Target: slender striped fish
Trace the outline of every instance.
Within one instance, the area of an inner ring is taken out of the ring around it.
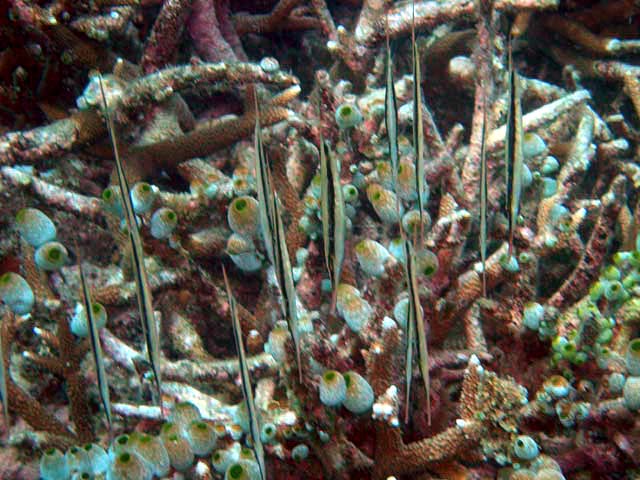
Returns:
[[[485,98],[484,106],[482,130],[481,149],[480,155],[481,163],[480,196],[480,253],[482,265],[482,291],[483,297],[487,297],[486,272],[487,242],[487,203],[488,179],[486,146],[487,126],[487,105]]]
[[[266,473],[264,447],[261,441],[259,424],[253,395],[253,391],[242,336],[242,332],[236,308],[236,301],[232,294],[225,268],[223,267],[223,275],[228,297],[234,336],[236,347],[238,353],[241,376],[242,389],[249,418],[249,424],[253,447],[260,472],[260,479],[266,480]]]
[[[345,254],[346,220],[345,207],[337,159],[331,153],[330,148],[320,133],[321,191],[323,242],[325,261],[328,270],[332,288],[332,293],[330,313],[334,315],[336,305],[338,288]]]
[[[386,81],[385,90],[385,123],[389,144],[389,155],[391,163],[392,173],[392,182],[393,191],[396,192],[396,185],[399,161],[398,132],[398,111],[393,72],[393,63],[390,46],[390,42],[388,24],[388,15],[386,21],[386,54],[385,77]]]
[[[410,387],[412,379],[412,372],[413,346],[411,345],[414,335],[414,331],[417,335],[418,353],[418,361],[420,370],[425,388],[427,407],[427,414],[428,424],[431,425],[430,379],[429,367],[428,348],[424,323],[419,296],[416,268],[416,263],[415,251],[411,246],[408,240],[405,237],[404,241],[405,259],[405,272],[409,297],[409,312],[407,324],[406,369],[406,389],[407,395],[405,409],[405,422],[408,422],[408,413],[410,401]]]
[[[2,333],[3,331],[3,322],[8,320],[4,319],[0,319],[0,394],[2,398],[2,405],[5,425],[7,428],[10,424],[9,411],[9,403],[7,395],[7,372],[4,360],[3,337]]]
[[[412,3],[412,25],[411,27],[413,74],[413,143],[416,160],[416,190],[418,197],[418,204],[420,216],[420,245],[422,245],[424,238],[424,202],[425,180],[424,149],[423,115],[422,108],[422,93],[421,82],[420,59],[416,41],[415,28],[415,0]]]
[[[297,364],[300,384],[302,381],[302,369],[298,323],[296,294],[291,265],[286,242],[286,236],[278,202],[277,195],[273,192],[273,204],[272,204],[274,216],[273,223],[275,227],[273,242],[276,261],[274,265],[276,276],[281,292],[284,313],[287,321],[289,331],[294,343]]]
[[[144,253],[142,243],[137,226],[137,222],[132,205],[129,186],[119,154],[112,119],[110,115],[103,86],[102,77],[99,73],[99,80],[105,117],[114,153],[118,180],[132,251],[132,263],[140,316],[150,363],[154,375],[161,415],[163,411],[162,405],[159,340],[153,309],[152,295],[144,262]]]
[[[275,265],[273,238],[274,225],[273,224],[273,213],[272,209],[273,201],[273,192],[271,188],[269,173],[269,169],[262,139],[259,109],[256,96],[255,110],[256,108],[256,120],[254,138],[256,155],[255,166],[257,191],[259,211],[260,224],[266,252],[271,263]]]
[[[513,64],[512,45],[512,39],[509,35],[508,46],[508,107],[505,146],[505,161],[507,188],[507,211],[509,238],[508,256],[512,256],[513,252],[514,233],[518,216],[522,183],[523,157],[523,145],[522,112],[520,100],[520,80]]]
[[[86,283],[86,279],[81,261],[79,261],[79,270],[83,301],[88,327],[90,342],[96,369],[97,378],[101,401],[102,402],[109,428],[110,437],[112,433],[112,419],[108,380],[105,369],[101,345],[93,309],[93,303],[91,300],[90,292]]]
[[[259,107],[256,100],[255,108],[257,113],[256,118],[255,137],[256,162],[255,166],[258,197],[260,225],[268,257],[274,267],[277,282],[281,293],[283,313],[294,344],[300,382],[302,382],[302,370],[300,358],[300,349],[297,325],[297,309],[295,291],[290,261],[286,244],[286,237],[272,181],[270,168],[266,156],[262,139],[259,117]]]

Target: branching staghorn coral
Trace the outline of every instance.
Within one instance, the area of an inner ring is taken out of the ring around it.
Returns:
[[[424,249],[417,247],[418,297],[428,335],[431,425],[427,421],[425,390],[417,387],[406,399],[405,353],[408,319],[401,229],[411,239],[419,225],[412,139],[413,81],[410,64],[411,2],[237,1],[53,2],[13,2],[0,36],[8,45],[23,37],[25,48],[5,47],[0,56],[0,199],[1,203],[0,273],[22,273],[35,298],[30,316],[7,314],[2,321],[11,423],[4,444],[24,452],[25,422],[32,428],[31,445],[64,449],[90,441],[109,446],[92,364],[84,358],[89,343],[69,332],[78,322],[78,257],[84,258],[92,295],[110,314],[100,336],[109,378],[115,434],[157,440],[174,460],[168,474],[221,479],[235,462],[248,470],[252,464],[248,430],[221,266],[229,273],[247,349],[269,478],[553,478],[635,474],[638,439],[638,329],[639,119],[637,49],[638,10],[632,2],[483,1],[415,2],[415,22],[423,71],[422,128],[426,143]],[[160,334],[162,393],[167,412],[152,404],[153,378],[136,316],[136,296],[118,196],[113,189],[113,160],[93,70],[104,73],[107,99],[134,198]],[[282,299],[258,219],[253,138],[259,106],[262,139],[282,213],[294,278],[303,376],[299,380],[293,346],[281,310]],[[339,162],[348,231],[335,315],[331,314],[323,241],[319,167],[321,136]],[[508,104],[506,54],[509,28],[522,87],[524,176],[513,258],[508,256],[504,156]],[[50,216],[70,257],[60,269],[44,271],[37,263],[38,246],[26,245],[16,217],[21,207],[37,207]],[[398,110],[399,173],[394,187],[389,162],[389,136],[384,119],[385,33],[390,35]],[[487,298],[483,297],[479,246],[479,172],[484,118],[488,173],[489,235],[486,267]],[[216,446],[207,453],[195,439],[198,432],[215,432]],[[0,289],[5,311],[17,301]],[[122,461],[115,441],[110,469]],[[179,463],[177,445],[193,455]],[[69,395],[57,393],[63,377]],[[142,446],[131,458],[144,458]]]

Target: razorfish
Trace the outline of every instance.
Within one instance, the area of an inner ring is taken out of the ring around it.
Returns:
[[[256,457],[261,479],[266,480],[266,474],[264,448],[261,440],[259,422],[254,400],[253,393],[247,360],[242,337],[242,332],[236,306],[236,301],[232,293],[226,272],[223,265],[223,275],[228,297],[230,311],[236,348],[238,353],[241,377],[242,390],[249,418],[249,427],[252,440],[252,446]]]
[[[420,245],[422,245],[424,238],[424,205],[425,187],[424,142],[423,121],[421,80],[420,59],[416,41],[415,28],[415,0],[412,3],[412,23],[411,30],[413,75],[413,144],[415,153],[416,183],[416,191],[418,198],[418,204],[420,216]]]
[[[427,414],[428,424],[431,424],[430,380],[428,350],[424,320],[419,295],[416,267],[417,263],[415,250],[407,239],[403,237],[405,258],[405,274],[409,296],[405,358],[406,367],[405,376],[406,387],[405,422],[408,422],[409,416],[410,393],[413,374],[413,343],[416,336],[418,347],[418,364],[425,388],[427,407]]]
[[[486,146],[487,128],[487,106],[485,101],[484,108],[482,128],[481,150],[480,154],[481,166],[480,191],[480,253],[482,265],[482,291],[483,297],[487,297],[486,272],[487,242],[487,207],[488,179]]]
[[[110,436],[112,431],[112,419],[108,380],[105,369],[102,351],[97,324],[94,314],[94,305],[91,299],[90,292],[86,283],[82,262],[80,260],[79,265],[79,270],[83,301],[86,317],[91,348],[96,369],[97,378],[101,401],[102,402],[108,424]]]
[[[512,39],[509,35],[508,46],[508,106],[505,145],[505,173],[507,185],[507,210],[509,243],[508,254],[510,258],[513,253],[514,233],[518,216],[522,185],[523,157],[523,139],[521,97],[520,90],[520,79],[513,65],[512,44]]]
[[[160,408],[163,413],[162,403],[159,338],[153,310],[153,301],[147,273],[144,263],[144,253],[130,194],[130,189],[119,154],[112,119],[110,115],[103,86],[102,77],[99,73],[99,81],[105,118],[115,157],[118,182],[122,200],[132,253],[132,264],[138,302],[139,311],[149,359],[154,376]]]
[[[334,314],[336,305],[338,288],[345,254],[346,220],[345,206],[340,177],[340,171],[337,160],[331,153],[329,146],[320,133],[321,192],[323,242],[325,261],[331,282],[332,292],[330,312]]]
[[[385,123],[389,144],[389,155],[391,163],[392,173],[392,189],[396,193],[396,186],[399,162],[398,131],[398,112],[397,101],[393,76],[393,64],[390,46],[389,32],[387,23],[386,34],[386,53],[385,76]]]

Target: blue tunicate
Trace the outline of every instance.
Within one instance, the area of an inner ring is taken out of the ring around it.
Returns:
[[[522,187],[524,188],[528,188],[533,182],[533,176],[531,171],[529,167],[525,164],[523,164],[522,167]]]
[[[608,378],[608,382],[609,390],[612,394],[617,394],[621,393],[624,387],[625,381],[626,383],[626,378],[624,374],[617,372],[613,372],[615,373],[610,374]]]
[[[73,334],[84,339],[89,334],[88,329],[87,317],[84,306],[81,304],[77,304],[74,314],[71,319],[70,328]],[[92,305],[94,321],[98,330],[105,327],[107,322],[107,312],[103,305],[94,301]]]
[[[40,461],[40,477],[44,480],[67,480],[70,473],[66,457],[57,448],[48,448],[43,454]]]
[[[346,394],[346,383],[344,377],[338,372],[334,370],[328,370],[323,373],[319,386],[319,394],[321,402],[326,406],[333,407],[339,406],[344,401]]]
[[[545,152],[546,148],[546,144],[544,140],[537,134],[533,132],[528,132],[523,135],[523,156],[526,158],[531,158],[540,155]]]
[[[150,231],[152,236],[157,239],[163,239],[169,237],[174,230],[177,224],[177,216],[175,212],[168,208],[160,208],[155,212],[151,218]]]
[[[131,198],[132,206],[136,214],[140,214],[141,215],[149,211],[152,207],[156,197],[156,193],[151,185],[145,182],[137,182],[131,189]]]
[[[24,278],[17,274],[12,272],[7,272],[0,276],[0,298],[16,315],[25,315],[29,313],[33,306],[35,299],[32,289]]]
[[[53,240],[56,238],[56,228],[52,220],[46,214],[39,210],[34,208],[25,208],[18,211],[16,215],[16,226],[18,231],[24,240],[35,248]]]
[[[557,224],[568,215],[570,214],[569,210],[562,204],[557,203],[552,206],[549,215],[549,222],[552,224]]]
[[[557,181],[552,178],[544,177],[542,180],[542,194],[544,198],[550,197],[556,194],[557,190]]]
[[[525,307],[523,313],[523,323],[525,327],[531,330],[537,331],[539,329],[540,323],[544,317],[544,308],[541,304],[534,302],[529,302]]]
[[[262,426],[260,435],[262,443],[271,443],[275,438],[277,431],[276,426],[272,423],[266,423]]]
[[[123,207],[122,200],[119,189],[113,186],[109,186],[103,190],[102,195],[102,200],[106,210],[113,214],[122,217],[124,212]]]
[[[293,460],[298,461],[302,461],[306,459],[308,457],[309,453],[309,447],[305,444],[298,444],[292,449],[291,454]]]
[[[343,405],[346,409],[355,414],[363,414],[371,409],[375,399],[373,389],[367,380],[356,372],[351,371],[344,374],[343,376],[347,387],[346,394]]]
[[[539,452],[539,448],[537,444],[534,439],[529,436],[524,435],[520,435],[515,439],[513,446],[513,450],[515,454],[519,459],[526,460],[532,460],[538,456]]]
[[[559,168],[559,163],[556,158],[552,156],[547,156],[544,161],[541,169],[541,173],[545,175],[549,175],[555,173]]]
[[[106,451],[100,445],[93,443],[85,444],[83,448],[87,455],[88,463],[91,474],[96,475],[104,474],[108,468],[110,460]]]
[[[389,253],[399,261],[397,262],[403,263],[405,262],[405,258],[404,243],[402,238],[398,237],[399,238],[392,239],[389,243],[388,249]]]
[[[517,260],[515,256],[511,255],[512,256],[503,255],[500,260],[500,264],[503,269],[508,272],[513,273],[517,273],[519,270],[519,265]]]

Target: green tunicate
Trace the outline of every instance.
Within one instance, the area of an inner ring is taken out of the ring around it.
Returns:
[[[635,250],[631,252],[630,253],[629,258],[629,262],[632,267],[636,268],[640,268],[640,251],[636,250]]]
[[[623,299],[625,295],[625,289],[620,281],[611,281],[606,284],[604,290],[604,295],[606,299],[610,302],[617,302]]]
[[[342,104],[337,107],[335,114],[335,119],[337,124],[339,128],[343,130],[347,129],[352,128],[358,125],[363,122],[363,117],[360,111],[356,105],[352,104]]]
[[[359,194],[358,190],[354,185],[350,184],[346,184],[342,186],[343,192],[344,201],[352,204],[358,201]]]
[[[229,206],[227,214],[228,223],[233,232],[249,238],[256,234],[259,223],[259,210],[257,200],[249,196],[242,196],[234,199]]]
[[[626,352],[625,357],[625,361],[627,370],[631,376],[640,376],[640,338],[635,338],[628,343]]]
[[[129,452],[125,452],[117,455],[110,466],[107,476],[108,479],[113,480],[129,480],[133,479],[140,480],[151,480],[153,475],[141,458],[136,454]]]
[[[210,454],[216,446],[217,438],[213,426],[206,422],[199,420],[195,420],[185,429],[186,437],[190,444],[195,455],[202,456],[206,456]]]
[[[35,264],[39,268],[46,271],[51,271],[58,270],[63,266],[64,266],[68,258],[68,253],[63,244],[53,241],[44,244],[37,248],[34,255]]]
[[[612,257],[613,261],[616,266],[621,266],[625,264],[625,263],[629,261],[631,254],[631,252],[617,252]]]
[[[603,274],[604,278],[610,281],[617,281],[621,279],[621,273],[619,269],[612,265],[613,266],[609,266],[604,270]]]
[[[131,446],[133,451],[142,459],[153,474],[159,477],[163,477],[168,474],[170,467],[170,460],[161,438],[139,432],[133,432],[130,437]]]
[[[632,376],[627,379],[623,388],[623,395],[625,407],[629,410],[636,411],[640,409],[640,377],[636,376]]]
[[[602,330],[596,339],[596,342],[600,344],[606,344],[610,342],[612,340],[613,336],[613,331],[609,328],[605,328],[607,329]]]
[[[601,298],[604,293],[605,288],[603,282],[599,281],[595,281],[591,286],[589,290],[589,294],[591,302],[597,302]]]

